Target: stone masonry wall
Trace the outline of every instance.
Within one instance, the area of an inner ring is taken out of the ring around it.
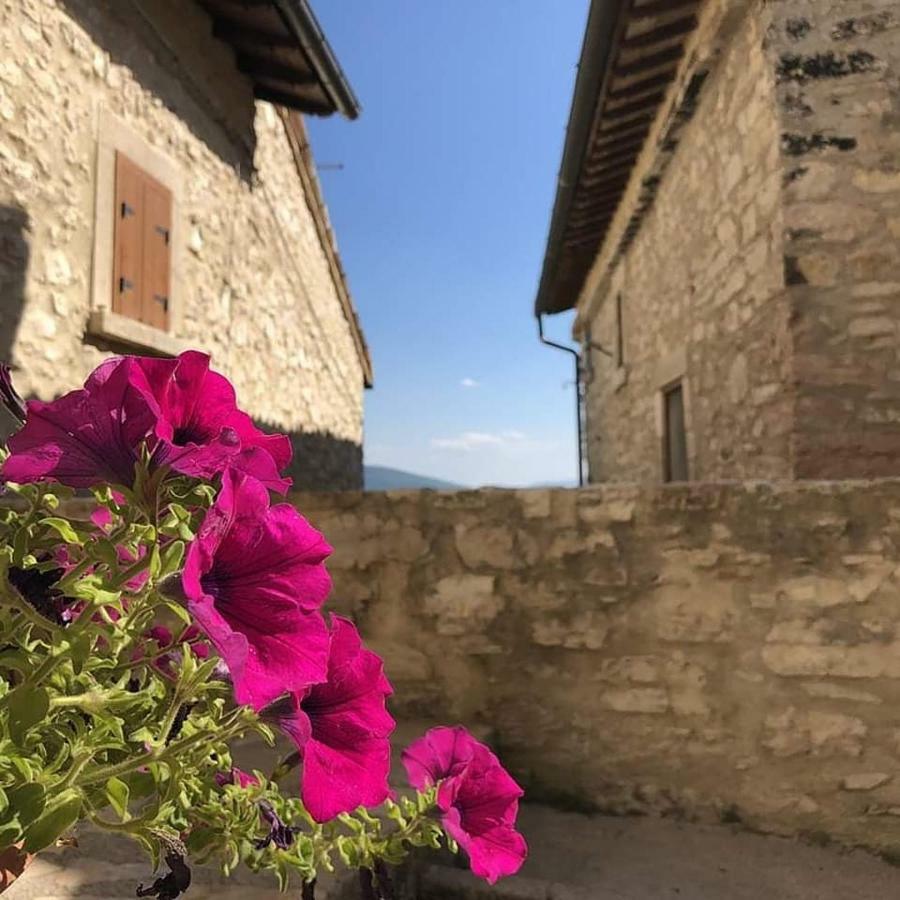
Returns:
[[[177,166],[183,175],[184,197],[178,211],[182,246],[174,248],[179,260],[182,318],[176,337],[212,354],[214,366],[232,378],[243,406],[262,423],[291,433],[302,461],[297,473],[301,487],[360,487],[363,372],[279,117],[267,103],[254,104],[250,83],[237,71],[230,48],[211,38],[211,23],[198,4],[167,0],[121,3],[113,0],[0,0],[0,358],[10,358],[23,393],[48,399],[72,388],[111,350],[128,350],[84,335],[90,310],[98,122],[102,111],[112,114]]]
[[[534,798],[625,813],[642,812],[746,822],[752,827],[900,852],[900,481],[836,483],[715,484],[661,487],[612,486],[574,490],[297,494],[292,500],[333,543],[334,606],[356,619],[372,647],[384,655],[395,687],[394,710],[400,717],[464,723],[489,729],[492,741]]]
[[[900,2],[889,0],[781,0],[772,4],[773,20],[768,37],[768,50],[776,76],[784,172],[785,266],[794,345],[794,375],[798,391],[795,457],[796,477],[833,478],[900,475],[900,132]]]
[[[769,17],[761,3],[752,3],[707,76],[690,122],[682,129],[677,150],[661,181],[653,205],[631,246],[599,289],[602,297],[590,336],[611,351],[616,345],[616,295],[621,295],[624,314],[624,367],[595,350],[591,354],[593,377],[586,394],[591,481],[660,481],[662,473],[660,390],[678,377],[684,379],[691,479],[791,477],[790,434],[794,399],[790,386],[790,342],[782,270],[781,166],[774,76],[763,46]],[[708,42],[723,40],[720,35],[709,34]]]

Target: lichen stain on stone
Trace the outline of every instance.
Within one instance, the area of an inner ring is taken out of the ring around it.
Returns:
[[[815,110],[807,103],[802,93],[788,95],[784,98],[783,105],[786,112],[793,117],[804,118],[811,116]]]
[[[832,39],[836,41],[850,40],[856,37],[877,34],[895,26],[897,23],[893,15],[889,10],[880,13],[854,18],[850,18],[837,22],[831,32]]]
[[[780,83],[787,81],[796,81],[802,83],[811,80],[826,78],[840,78],[855,74],[871,71],[877,63],[877,58],[872,54],[863,50],[856,50],[844,56],[830,52],[805,56],[787,53],[781,55],[776,71],[776,80]]]
[[[808,34],[811,28],[809,20],[804,18],[791,18],[786,21],[785,30],[789,37],[795,41],[800,41]]]
[[[807,135],[785,132],[782,136],[782,144],[784,152],[790,156],[800,156],[810,152],[834,148],[843,152],[847,152],[856,148],[857,144],[856,138],[825,135],[821,132]]]

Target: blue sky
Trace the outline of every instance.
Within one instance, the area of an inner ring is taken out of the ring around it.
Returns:
[[[575,479],[574,399],[570,356],[539,345],[532,313],[587,6],[586,0],[318,0],[315,11],[363,106],[358,121],[309,119],[311,138],[343,261],[374,359],[375,388],[366,395],[365,462],[397,467],[466,484],[524,485]],[[570,316],[556,316],[548,323],[551,336],[568,339]]]

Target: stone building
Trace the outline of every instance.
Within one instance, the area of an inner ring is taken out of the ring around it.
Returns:
[[[312,488],[359,488],[362,475],[362,394],[373,380],[368,352],[346,283],[309,149],[302,113],[358,115],[357,101],[305,0],[245,3],[229,0],[1,0],[0,5],[0,359],[10,359],[22,392],[47,400],[75,386],[111,351],[172,355],[191,347],[211,353],[214,367],[232,378],[242,405],[263,425],[291,434],[295,446],[294,483]]]
[[[900,475],[900,3],[892,0],[645,0],[594,3],[589,15],[536,307],[537,315],[576,308],[575,334],[582,344],[585,438],[591,481],[763,478],[851,478]]]

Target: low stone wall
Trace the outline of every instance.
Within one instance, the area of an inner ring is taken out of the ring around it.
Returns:
[[[651,812],[738,821],[766,830],[824,837],[900,853],[900,480],[850,483],[707,484],[678,487],[613,487],[566,490],[296,494],[292,500],[333,542],[334,606],[357,619],[372,646],[384,655],[397,690],[395,712],[401,716],[465,722],[490,728],[495,745],[535,798],[617,812]]]

